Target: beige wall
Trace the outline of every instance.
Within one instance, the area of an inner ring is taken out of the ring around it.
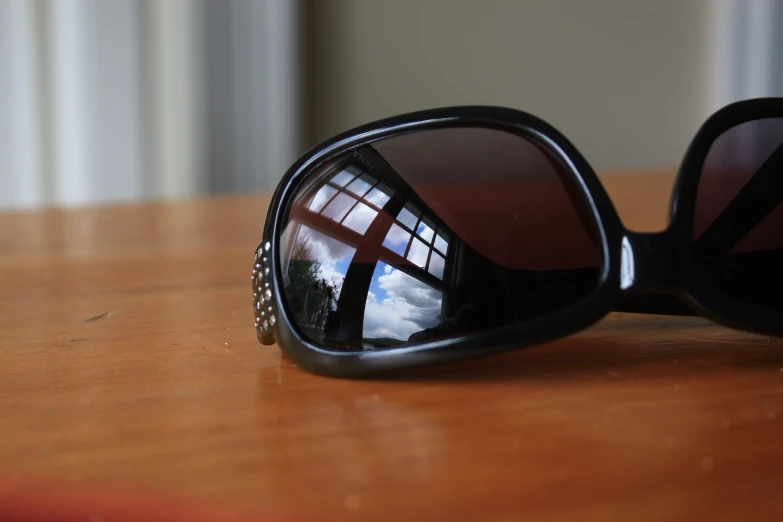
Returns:
[[[691,137],[708,112],[710,91],[711,29],[711,0],[550,0],[546,1],[476,0],[327,0],[308,3],[311,72],[308,79],[310,114],[309,144],[356,125],[406,111],[460,104],[495,104],[519,108],[542,117],[564,132],[598,170],[670,166],[678,164]]]

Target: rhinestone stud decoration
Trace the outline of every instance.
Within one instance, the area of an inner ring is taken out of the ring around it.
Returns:
[[[275,343],[273,333],[276,322],[272,300],[273,296],[270,261],[271,257],[271,243],[266,241],[255,251],[254,262],[251,278],[253,289],[254,323],[259,341],[266,345]]]

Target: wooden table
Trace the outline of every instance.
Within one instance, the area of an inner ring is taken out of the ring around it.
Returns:
[[[0,480],[62,484],[238,507],[253,512],[295,514],[316,520],[625,520],[783,520],[783,347],[780,340],[732,331],[701,319],[614,315],[582,334],[528,350],[478,360],[418,370],[382,380],[350,381],[318,377],[300,371],[274,347],[259,346],[254,337],[248,274],[253,249],[259,239],[268,198],[255,196],[82,210],[3,214],[0,220]],[[671,175],[605,176],[605,182],[628,226],[653,231],[664,225]]]

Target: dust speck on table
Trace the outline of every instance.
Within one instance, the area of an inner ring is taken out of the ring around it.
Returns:
[[[110,312],[105,312],[100,314],[99,314],[86,319],[85,319],[84,323],[90,323],[98,321],[107,318],[108,318],[113,314]]]

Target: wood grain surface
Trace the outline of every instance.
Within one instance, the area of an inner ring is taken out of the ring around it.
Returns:
[[[263,347],[255,341],[248,276],[253,249],[259,240],[268,199],[263,196],[242,196],[173,203],[0,215],[0,480],[42,482],[169,497],[322,520],[467,521],[490,520],[683,520],[783,520],[783,347],[780,339],[732,331],[702,319],[613,315],[582,334],[531,349],[477,360],[410,371],[385,380],[334,380],[299,371],[275,346]],[[639,230],[659,230],[665,221],[671,175],[605,176],[605,182],[626,225]]]

